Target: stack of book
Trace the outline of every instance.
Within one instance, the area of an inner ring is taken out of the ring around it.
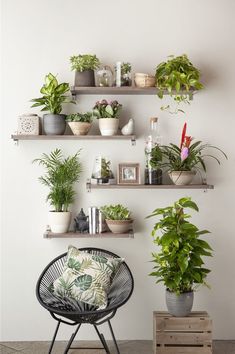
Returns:
[[[107,231],[107,226],[103,215],[99,209],[97,207],[93,206],[88,208],[89,229],[89,234],[97,234],[102,233]]]

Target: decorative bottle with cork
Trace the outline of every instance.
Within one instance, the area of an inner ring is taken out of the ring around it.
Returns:
[[[152,167],[150,162],[151,160],[151,153],[153,148],[157,145],[161,145],[162,141],[162,137],[159,134],[159,126],[158,119],[157,117],[153,117],[151,118],[150,119],[150,125],[148,133],[145,139],[145,155],[146,159],[145,178],[145,184],[148,185],[161,185],[162,183],[162,170],[159,168]]]

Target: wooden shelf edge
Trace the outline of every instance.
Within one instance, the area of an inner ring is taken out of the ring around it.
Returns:
[[[92,239],[99,238],[97,239],[104,238],[134,238],[134,234],[133,230],[129,230],[129,232],[120,234],[116,234],[109,232],[100,233],[94,234],[84,233],[74,232],[70,231],[66,233],[54,233],[50,231],[46,231],[43,236],[43,237],[48,239],[55,238],[94,238]]]
[[[116,135],[112,136],[92,135],[85,135],[81,136],[71,135],[22,135],[12,134],[11,137],[14,141],[25,140],[128,140],[135,141],[137,136],[133,135]]]
[[[88,182],[87,185],[87,190],[98,189],[151,189],[200,189],[205,190],[210,189],[214,189],[214,185],[206,184],[200,184],[180,185],[176,185],[172,184],[168,185],[148,185],[140,184],[132,185],[110,184],[102,184],[104,185],[98,184],[92,184]]]

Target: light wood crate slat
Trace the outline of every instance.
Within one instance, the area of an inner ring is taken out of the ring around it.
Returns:
[[[180,332],[176,333],[172,332],[157,332],[156,339],[156,345],[160,344],[165,345],[173,344],[180,345],[178,344],[191,345],[211,345],[212,341],[211,340],[211,333],[205,332],[200,333],[196,332]]]
[[[211,348],[201,347],[163,347],[159,348],[157,348],[157,354],[212,354]]]
[[[211,331],[212,323],[212,322],[209,318],[201,317],[192,317],[184,319],[183,318],[171,317],[167,317],[163,318],[159,318],[156,325],[156,330],[159,331],[175,331],[173,332],[182,331],[191,331],[198,332],[207,331]]]

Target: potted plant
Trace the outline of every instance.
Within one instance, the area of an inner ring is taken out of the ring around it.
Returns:
[[[49,224],[52,232],[57,233],[63,233],[68,231],[71,219],[71,212],[68,210],[70,205],[73,203],[75,195],[76,194],[73,188],[74,183],[78,181],[81,173],[81,165],[79,161],[79,152],[72,156],[64,158],[60,149],[56,149],[48,155],[44,153],[41,158],[36,159],[32,162],[36,162],[44,167],[46,171],[44,176],[39,177],[39,181],[44,185],[49,188],[49,193],[46,200],[48,201],[53,208],[53,210],[49,212]]]
[[[131,64],[127,62],[128,63],[122,63],[121,66],[121,86],[131,86],[132,83],[131,78]]]
[[[97,184],[109,184],[112,182],[114,182],[114,177],[113,173],[111,169],[111,161],[105,157],[103,156],[97,156],[95,160],[94,166],[92,174],[92,180],[94,180],[95,179]]]
[[[93,112],[94,116],[96,116],[99,121],[99,128],[102,136],[111,136],[116,134],[118,130],[119,126],[119,114],[122,107],[123,106],[116,101],[117,100],[108,102],[108,101],[104,99],[100,101],[99,102],[98,100],[93,108]]]
[[[129,210],[125,207],[119,204],[117,205],[106,205],[100,208],[101,211],[105,218],[105,220],[108,226],[112,233],[125,233],[129,231],[132,227],[133,221],[131,218],[131,214]]]
[[[186,130],[187,126],[185,122],[183,129],[180,146],[171,143],[167,146],[155,146],[151,153],[151,165],[156,168],[166,168],[170,177],[175,185],[187,185],[191,183],[197,171],[200,173],[201,169],[206,173],[206,165],[204,159],[207,157],[212,158],[220,164],[219,159],[211,154],[209,150],[211,149],[215,149],[221,152],[223,156],[227,159],[226,154],[220,149],[210,144],[204,144],[200,141],[192,142],[193,141],[192,137],[186,135]],[[203,152],[208,149],[209,151]]]
[[[74,135],[87,135],[91,126],[93,115],[93,113],[91,112],[87,112],[85,113],[79,113],[71,114],[66,117],[66,120]]]
[[[46,135],[63,135],[67,126],[65,121],[66,115],[61,114],[62,108],[62,103],[76,103],[64,94],[69,91],[69,83],[63,83],[59,84],[56,78],[53,74],[49,73],[49,74],[45,76],[45,83],[39,92],[44,96],[37,98],[30,100],[35,103],[31,107],[43,106],[42,111],[47,111],[51,113],[43,115],[43,125],[44,131]]]
[[[193,303],[194,291],[202,284],[207,285],[205,280],[210,270],[204,267],[204,262],[202,257],[207,256],[212,256],[210,245],[204,240],[199,237],[210,232],[206,230],[200,230],[193,224],[187,220],[192,216],[185,212],[185,209],[190,209],[198,211],[197,204],[187,197],[178,200],[171,206],[163,208],[158,208],[148,217],[156,217],[160,218],[154,226],[152,233],[156,245],[160,247],[159,253],[152,253],[154,269],[150,275],[157,278],[156,283],[163,282],[166,287],[166,303],[169,313],[175,316],[186,316],[190,313]]]
[[[81,87],[82,86],[87,87],[91,86],[95,86],[95,81],[94,70],[95,70],[99,67],[100,63],[99,59],[95,55],[87,54],[82,55],[80,54],[81,55],[72,56],[70,57],[71,69],[76,71],[75,72],[75,86]]]
[[[202,89],[203,85],[200,81],[200,72],[190,61],[187,55],[185,54],[176,57],[172,55],[168,57],[171,58],[165,62],[160,63],[157,67],[155,72],[156,86],[158,90],[158,97],[162,99],[163,97],[164,91],[168,92],[174,100],[178,106],[182,103],[190,104],[190,102],[193,98],[193,91]],[[176,110],[170,113],[184,112],[183,110],[177,108]],[[166,109],[170,109],[169,105],[161,108],[162,110]]]

